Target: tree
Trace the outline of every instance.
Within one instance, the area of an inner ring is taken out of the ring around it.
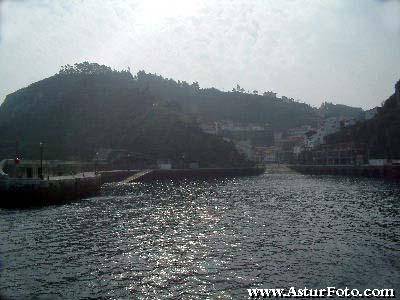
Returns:
[[[191,86],[195,91],[199,91],[200,89],[199,83],[196,81],[194,82],[193,82]]]

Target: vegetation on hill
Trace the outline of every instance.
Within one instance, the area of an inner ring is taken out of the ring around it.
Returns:
[[[377,158],[400,159],[400,106],[399,95],[394,94],[386,100],[381,108],[378,109],[378,114],[373,118],[364,122],[361,122],[351,127],[342,129],[341,131],[327,137],[327,143],[330,144],[346,142],[358,144],[364,146],[368,150],[369,158]],[[396,84],[400,86],[400,81]]]
[[[202,166],[234,166],[246,163],[231,144],[201,131],[194,120],[182,114],[179,106],[159,99],[150,93],[149,89],[138,86],[130,73],[126,71],[119,72],[96,64],[83,63],[72,66],[66,66],[56,75],[35,83],[8,96],[0,109],[0,123],[1,157],[14,155],[14,141],[19,138],[20,150],[25,158],[38,158],[39,142],[44,142],[46,159],[91,159],[99,148],[127,149],[135,153],[141,153],[154,160],[162,158],[176,160],[183,158],[187,161],[199,161]]]
[[[196,160],[205,162],[209,165],[218,165],[239,164],[244,161],[231,144],[224,141],[217,137],[202,133],[198,126],[198,121],[203,122],[227,120],[243,123],[269,124],[270,130],[283,130],[302,125],[316,125],[320,117],[320,111],[304,103],[297,102],[286,97],[278,98],[274,92],[265,92],[259,95],[257,91],[248,94],[239,85],[230,92],[225,92],[212,88],[201,89],[197,82],[190,84],[184,81],[177,81],[141,71],[134,76],[128,71],[115,71],[109,67],[93,63],[86,62],[62,67],[59,73],[8,95],[0,108],[0,157],[9,156],[15,153],[15,139],[20,141],[19,149],[25,157],[38,157],[40,140],[45,142],[47,158],[72,158],[89,159],[100,148],[127,149],[136,153],[145,154],[153,159],[160,158],[177,159],[184,156],[188,160]],[[339,113],[358,113],[359,109],[326,103],[322,109],[326,115],[335,115]]]
[[[354,107],[349,106],[340,104],[335,104],[328,102],[324,102],[320,107],[318,110],[319,114],[324,118],[337,117],[342,117],[359,119],[363,119],[365,113],[362,108]]]
[[[286,129],[306,124],[316,125],[318,120],[318,115],[316,109],[307,104],[298,102],[286,97],[278,98],[271,92],[260,95],[255,91],[252,93],[245,93],[243,88],[238,87],[229,92],[224,92],[214,88],[201,89],[197,82],[190,84],[184,81],[175,81],[171,79],[166,79],[161,76],[140,71],[135,75],[136,84],[140,87],[150,90],[152,94],[168,101],[175,102],[179,104],[186,113],[194,114],[200,117],[205,121],[229,120],[244,123],[254,123],[263,124],[268,123],[275,129]]]

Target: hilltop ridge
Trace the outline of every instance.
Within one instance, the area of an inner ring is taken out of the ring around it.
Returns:
[[[9,157],[15,154],[15,141],[20,140],[20,150],[25,157],[38,157],[38,141],[46,142],[46,157],[63,158],[90,159],[99,148],[124,149],[153,160],[164,158],[179,160],[183,157],[188,160],[202,161],[209,165],[220,165],[241,164],[246,160],[238,152],[232,142],[203,132],[201,125],[208,122],[227,121],[242,124],[257,124],[266,128],[254,137],[259,143],[267,145],[273,143],[271,131],[284,130],[303,125],[316,125],[323,116],[349,115],[362,117],[363,109],[326,103],[318,109],[308,105],[283,96],[279,98],[272,91],[247,93],[238,85],[228,93],[214,88],[201,88],[198,82],[188,83],[184,81],[178,81],[142,71],[134,75],[128,70],[116,71],[107,66],[86,62],[64,66],[57,74],[39,81],[8,95],[0,108],[0,137],[2,141],[0,155]]]
[[[369,157],[380,158],[396,159],[400,158],[400,79],[395,85],[395,92],[386,100],[384,102],[382,106],[377,108],[377,114],[372,118],[363,122],[358,123],[348,128],[345,128],[338,132],[327,137],[327,144],[331,145],[339,143],[350,143],[350,142],[361,145],[363,148],[367,149]]]
[[[137,86],[132,75],[125,71],[113,71],[108,67],[95,64],[84,63],[63,67],[59,73],[8,95],[0,108],[0,138],[2,142],[1,153],[2,157],[13,157],[15,153],[15,141],[19,140],[19,150],[24,158],[38,158],[39,142],[45,142],[45,158],[62,159],[91,159],[99,148],[126,149],[134,155],[139,155],[146,160],[155,161],[159,159],[198,161],[204,166],[234,166],[246,164],[245,160],[231,144],[219,138],[202,132],[193,119],[182,114],[179,107],[154,96],[147,89]]]

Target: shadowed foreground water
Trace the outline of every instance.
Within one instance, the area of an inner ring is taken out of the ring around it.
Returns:
[[[336,177],[316,177],[291,174],[266,174],[259,177],[206,181],[171,182],[129,185],[115,184],[105,186],[102,196],[65,205],[22,211],[0,210],[0,294],[7,299],[77,299],[81,298],[140,299],[206,299],[248,299],[247,287],[296,287],[323,288],[327,286],[358,288],[396,288],[400,294],[400,186],[376,180]]]

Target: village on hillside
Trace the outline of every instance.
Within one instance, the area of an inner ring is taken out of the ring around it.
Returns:
[[[341,144],[338,148],[332,149],[325,145],[327,136],[339,131],[344,128],[354,125],[358,122],[371,119],[377,114],[377,108],[365,111],[365,114],[359,118],[342,116],[325,118],[321,116],[317,126],[305,125],[284,130],[275,130],[267,123],[262,125],[258,124],[247,124],[228,121],[208,122],[200,123],[201,129],[207,133],[220,136],[225,140],[233,143],[238,151],[248,159],[259,164],[292,163],[304,162],[304,153],[310,153],[315,152],[314,163],[323,164],[355,164],[358,160],[360,164],[365,158],[365,153],[359,154],[364,151],[356,148],[354,144]],[[372,161],[370,163],[380,163]]]

